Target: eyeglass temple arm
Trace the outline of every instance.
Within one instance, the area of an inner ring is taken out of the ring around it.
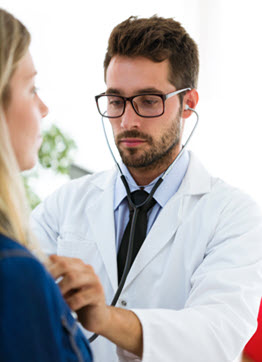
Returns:
[[[178,90],[173,92],[166,95],[165,94],[165,99],[167,99],[173,96],[186,91],[190,91],[192,89],[190,88],[183,88],[185,89]]]

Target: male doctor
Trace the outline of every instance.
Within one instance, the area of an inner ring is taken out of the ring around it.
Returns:
[[[86,329],[100,335],[92,344],[95,361],[100,362],[118,361],[171,362],[198,362],[232,361],[239,355],[245,344],[255,331],[258,308],[261,294],[262,228],[260,211],[254,202],[246,195],[216,178],[211,177],[193,153],[185,151],[172,168],[154,194],[154,201],[147,214],[146,236],[139,246],[116,307],[109,307],[123,272],[124,246],[129,220],[129,209],[125,190],[117,168],[78,179],[64,186],[44,201],[33,213],[33,228],[45,251],[50,254],[53,264],[50,270],[55,278],[64,277],[60,283],[61,292]],[[104,63],[105,71],[106,91],[96,97],[99,112],[111,123],[116,144],[122,159],[121,168],[132,192],[137,190],[149,192],[180,152],[184,124],[198,103],[197,83],[199,63],[197,46],[181,25],[172,19],[166,19],[155,16],[147,19],[130,18],[115,27],[110,37]]]

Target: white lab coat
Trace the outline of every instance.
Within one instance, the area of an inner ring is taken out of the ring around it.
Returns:
[[[134,310],[142,323],[144,348],[142,362],[214,362],[233,361],[239,354],[247,341],[255,331],[257,314],[262,288],[262,226],[260,210],[248,196],[218,179],[211,177],[191,152],[188,171],[178,191],[168,202],[159,215],[140,250],[128,276],[117,306]],[[46,252],[67,256],[77,257],[92,265],[99,276],[104,286],[107,302],[110,303],[117,288],[117,272],[113,204],[113,193],[117,170],[100,173],[72,181],[53,194],[34,211],[32,219],[33,228]],[[118,349],[106,339],[99,337],[92,345],[96,362],[123,361],[140,360],[125,351]]]

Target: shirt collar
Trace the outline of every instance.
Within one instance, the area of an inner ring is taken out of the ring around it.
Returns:
[[[184,151],[181,156],[171,169],[169,173],[165,176],[164,180],[161,184],[157,189],[154,195],[154,198],[161,207],[164,207],[167,202],[177,191],[184,177],[188,167],[189,161],[189,155],[188,151]],[[115,187],[114,206],[115,211],[126,196],[126,191],[124,186],[120,177],[120,171],[116,179]],[[131,192],[132,192],[140,188],[142,186],[138,186],[125,165],[120,161],[120,167],[128,183]],[[144,190],[149,193],[152,189],[154,185],[157,181],[163,174],[161,174],[148,185],[144,185]]]

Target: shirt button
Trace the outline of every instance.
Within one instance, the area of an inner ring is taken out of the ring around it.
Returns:
[[[125,300],[121,300],[121,305],[125,307],[127,306],[127,302]]]

